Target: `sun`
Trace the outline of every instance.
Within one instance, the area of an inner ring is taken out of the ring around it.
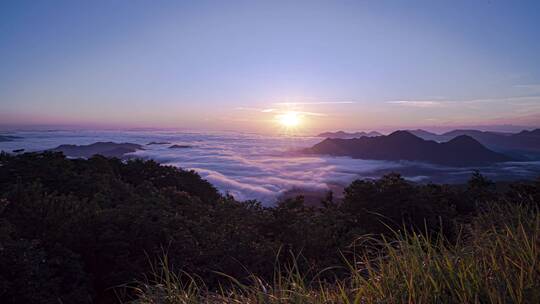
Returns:
[[[291,111],[289,111],[284,113],[277,116],[277,120],[279,124],[286,128],[294,128],[300,125],[301,121],[300,116],[297,112]]]

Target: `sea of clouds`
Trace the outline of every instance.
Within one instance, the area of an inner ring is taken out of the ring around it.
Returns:
[[[352,159],[347,157],[333,157],[298,154],[302,148],[309,147],[322,139],[314,137],[276,137],[242,133],[198,133],[163,131],[22,131],[9,133],[22,138],[11,142],[0,142],[0,150],[9,152],[18,149],[29,151],[38,151],[54,148],[62,144],[89,144],[100,141],[125,142],[135,143],[143,145],[145,149],[133,153],[133,156],[155,160],[163,164],[173,165],[185,169],[194,170],[224,193],[228,193],[240,200],[256,199],[268,205],[274,203],[278,197],[292,189],[323,193],[330,189],[339,189],[357,178],[376,178],[390,172],[398,172],[413,182],[445,182],[456,183],[466,181],[474,168],[450,168],[418,163]],[[477,169],[492,179],[525,179],[540,175],[540,162],[515,163],[515,162]],[[174,144],[191,146],[189,148],[169,149]],[[151,142],[168,142],[171,144],[155,145],[146,145]]]

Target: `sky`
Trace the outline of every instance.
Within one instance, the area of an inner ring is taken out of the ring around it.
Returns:
[[[484,128],[540,127],[540,1],[176,1],[40,1],[0,1],[0,127],[55,126],[97,128],[172,128],[186,130],[213,130],[273,133],[287,131],[305,133],[327,130],[383,130],[420,127],[435,130],[464,126]],[[293,111],[300,122],[293,129],[284,125],[279,118]]]

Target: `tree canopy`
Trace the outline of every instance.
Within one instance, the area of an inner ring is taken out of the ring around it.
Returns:
[[[450,239],[454,233],[451,223],[465,220],[480,207],[483,200],[508,197],[517,198],[524,202],[539,200],[540,181],[506,185],[504,193],[494,195],[499,189],[479,175],[474,175],[467,187],[410,183],[397,174],[391,174],[376,180],[356,180],[345,189],[343,201],[337,201],[329,194],[318,207],[306,207],[301,196],[279,202],[273,207],[264,207],[256,201],[239,202],[230,196],[220,194],[217,189],[194,172],[143,160],[124,161],[97,156],[87,159],[69,159],[60,153],[45,152],[14,155],[0,153],[0,303],[75,303],[116,303],[118,297],[115,287],[141,280],[151,271],[152,262],[166,254],[174,268],[198,275],[211,285],[218,286],[221,277],[215,272],[223,272],[242,279],[253,272],[262,277],[273,275],[277,252],[300,253],[304,258],[301,267],[320,269],[334,265],[352,250],[351,245],[360,235],[388,233],[392,229],[410,229],[427,233],[445,233]]]

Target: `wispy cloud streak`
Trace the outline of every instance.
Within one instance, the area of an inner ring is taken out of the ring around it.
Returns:
[[[286,109],[264,108],[254,108],[242,107],[238,107],[235,109],[242,111],[250,111],[264,113],[275,113],[280,114],[289,112],[293,112],[297,114],[308,116],[327,116],[327,114],[316,112],[308,111],[294,110]]]
[[[390,101],[386,102],[389,104],[393,104],[405,106],[418,107],[424,107],[422,108],[429,107],[439,107],[443,105],[443,103],[439,101],[419,100],[396,100],[394,101]]]
[[[448,99],[442,100],[396,100],[388,101],[385,103],[390,104],[417,107],[435,107],[455,105],[457,106],[461,105],[483,103],[512,103],[517,104],[527,102],[540,102],[540,95],[531,95],[529,96],[514,96],[494,98],[480,98],[474,99],[452,100]]]
[[[333,102],[329,101],[322,101],[318,102],[277,102],[272,104],[277,105],[293,106],[300,105],[328,105],[347,104],[354,104],[357,102],[353,101],[337,101]]]

